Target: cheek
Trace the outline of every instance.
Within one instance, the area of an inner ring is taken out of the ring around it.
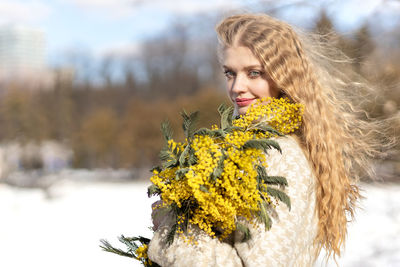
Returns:
[[[271,87],[269,86],[268,82],[267,82],[263,80],[259,82],[254,85],[254,94],[260,98],[264,97],[268,97],[273,96],[271,91]]]

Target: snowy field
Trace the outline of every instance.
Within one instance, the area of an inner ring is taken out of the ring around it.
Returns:
[[[86,182],[64,179],[50,187],[47,192],[39,189],[22,189],[0,184],[0,267],[7,267],[71,267],[142,266],[135,261],[102,251],[99,247],[100,239],[105,238],[114,244],[118,244],[117,238],[121,233],[126,236],[143,235],[151,238],[151,231],[147,228],[150,224],[150,205],[153,200],[146,197],[146,182],[127,183]],[[363,210],[358,211],[356,223],[351,224],[345,254],[338,262],[339,266],[364,267],[400,266],[400,185],[369,185],[363,184],[362,188],[366,197],[362,202]],[[326,266],[321,259],[315,266]],[[334,262],[329,262],[327,266],[336,266]]]

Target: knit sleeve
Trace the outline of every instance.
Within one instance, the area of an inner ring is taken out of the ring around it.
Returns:
[[[315,248],[313,242],[317,232],[317,220],[315,214],[315,194],[314,183],[315,179],[303,152],[296,140],[289,136],[277,139],[282,149],[282,155],[277,151],[270,151],[267,160],[268,166],[267,171],[268,175],[286,177],[288,184],[286,191],[290,198],[291,202],[291,208],[290,212],[285,204],[279,203],[276,208],[275,216],[271,216],[273,222],[271,230],[267,231],[262,223],[256,221],[255,224],[245,223],[249,226],[251,233],[251,239],[243,243],[238,233],[234,245],[238,254],[245,266],[311,266],[315,260]]]
[[[149,259],[162,266],[203,267],[221,266],[228,267],[241,267],[242,263],[236,252],[235,248],[231,245],[227,243],[219,241],[218,239],[209,237],[205,232],[193,226],[190,227],[192,234],[195,238],[194,243],[187,243],[182,236],[175,238],[172,244],[168,246],[165,241],[169,227],[167,221],[165,220],[155,233],[149,245],[148,252]]]

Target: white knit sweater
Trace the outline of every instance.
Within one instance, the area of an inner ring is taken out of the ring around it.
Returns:
[[[251,233],[251,239],[245,242],[240,242],[241,238],[240,233],[235,233],[230,242],[222,242],[217,239],[212,239],[199,229],[194,229],[198,245],[190,245],[180,238],[176,238],[170,246],[165,245],[167,230],[171,223],[165,220],[155,233],[153,238],[149,245],[148,255],[151,260],[163,266],[207,267],[212,266],[236,267],[243,266],[249,267],[264,266],[283,266],[287,267],[294,266],[312,266],[315,260],[315,248],[313,242],[317,232],[317,219],[315,209],[315,179],[303,152],[299,145],[293,137],[288,136],[277,139],[282,149],[282,154],[275,150],[270,150],[267,160],[269,166],[267,170],[268,175],[286,177],[288,184],[286,191],[291,201],[291,211],[281,202],[276,209],[278,217],[272,218],[273,222],[272,227],[269,231],[265,231],[264,225],[260,223],[254,225],[244,222],[249,226]]]

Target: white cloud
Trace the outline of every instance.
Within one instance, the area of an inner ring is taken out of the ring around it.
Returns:
[[[371,22],[381,24],[388,20],[392,20],[398,16],[399,9],[396,10],[396,5],[398,8],[399,4],[392,1],[379,0],[353,0],[351,1],[343,1],[333,4],[330,8],[334,15],[335,19],[338,24],[339,28],[346,31],[357,29],[360,25],[369,20]]]
[[[216,10],[230,10],[241,6],[239,0],[150,0],[95,0],[62,0],[83,9],[88,12],[101,12],[105,14],[110,18],[121,18],[131,16],[142,8],[149,9],[166,11],[177,14],[191,14]]]
[[[78,7],[90,12],[106,12],[107,16],[112,17],[125,17],[130,15],[133,13],[137,3],[141,2],[141,0],[63,0],[64,2],[68,2]]]
[[[10,0],[2,0],[0,3],[0,24],[11,23],[17,23],[15,24],[24,23],[31,23],[39,21],[49,16],[51,12],[51,8],[47,5],[38,1],[32,1]]]
[[[174,13],[185,14],[190,14],[218,10],[228,10],[240,7],[241,6],[238,1],[226,0],[216,0],[212,1],[208,0],[209,1],[201,0],[176,0],[160,1],[160,0],[153,4],[157,8],[170,11]]]

